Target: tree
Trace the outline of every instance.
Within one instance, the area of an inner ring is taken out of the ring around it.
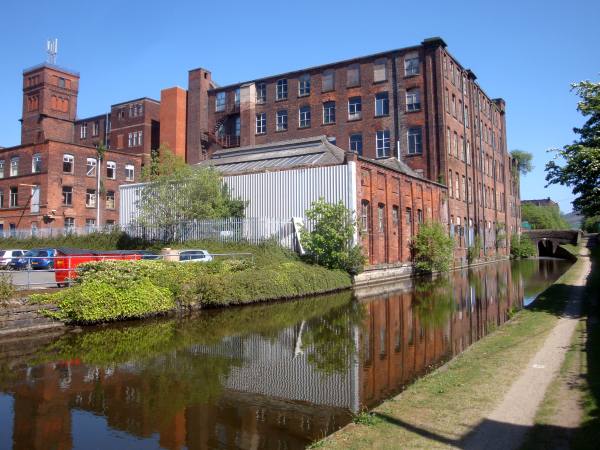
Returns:
[[[356,227],[353,214],[341,201],[335,204],[327,203],[323,197],[311,204],[311,208],[305,212],[307,218],[315,223],[312,232],[305,228],[301,230],[301,242],[306,252],[306,258],[315,263],[331,269],[342,269],[353,275],[362,271],[365,261],[360,245],[352,245]]]
[[[511,155],[517,162],[517,169],[520,174],[525,175],[533,170],[534,166],[532,164],[533,155],[531,153],[521,150],[516,149],[511,151]]]
[[[581,128],[574,128],[574,132],[580,136],[577,141],[560,149],[555,149],[556,157],[545,165],[547,186],[554,184],[560,184],[571,188],[576,197],[573,203],[574,209],[588,218],[600,214],[600,82],[596,83],[588,81],[583,81],[572,84],[572,89],[581,97],[577,109],[585,117],[590,117]],[[565,165],[559,165],[558,159],[564,159]]]
[[[412,243],[412,248],[414,255],[415,266],[417,270],[424,272],[446,271],[450,269],[454,252],[454,241],[439,222],[432,222],[419,225],[419,230]]]
[[[522,204],[521,206],[522,220],[527,222],[531,225],[533,229],[553,229],[558,230],[571,228],[569,223],[564,218],[557,207],[551,206],[539,206],[531,204]]]
[[[159,227],[165,231],[164,239],[168,241],[175,238],[176,226],[182,222],[204,219],[213,219],[235,217],[243,217],[245,205],[243,201],[231,198],[227,185],[223,182],[220,174],[214,168],[194,168],[186,164],[183,159],[175,155],[166,147],[161,147],[158,153],[154,154],[148,168],[144,171],[143,176],[148,183],[141,191],[137,205],[140,212],[136,223],[141,226]]]

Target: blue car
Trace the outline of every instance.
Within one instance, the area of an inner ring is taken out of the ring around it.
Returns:
[[[54,249],[33,249],[26,252],[23,256],[12,258],[8,265],[10,269],[17,270],[21,270],[29,268],[36,269],[42,269],[46,270],[53,269],[54,265],[54,261],[53,257],[57,254]]]

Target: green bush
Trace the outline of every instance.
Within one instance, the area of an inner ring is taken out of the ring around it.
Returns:
[[[589,217],[588,217],[584,219],[582,226],[582,228],[585,232],[592,233],[600,233],[600,215]]]
[[[328,268],[344,270],[353,275],[360,273],[364,269],[365,257],[360,246],[351,244],[355,236],[356,228],[352,213],[341,201],[335,204],[327,203],[321,198],[312,204],[310,209],[306,211],[306,217],[315,223],[312,231],[301,229],[301,241],[306,253],[306,259],[312,262]]]
[[[511,258],[525,258],[533,256],[537,253],[536,248],[532,241],[525,235],[518,235],[514,234],[511,238]]]
[[[12,282],[11,276],[7,274],[0,274],[0,305],[6,304],[12,299],[16,292],[16,289]]]
[[[454,241],[439,222],[428,222],[430,223],[421,224],[418,232],[411,244],[414,256],[415,268],[419,271],[426,272],[445,271],[449,270],[453,259]]]
[[[472,246],[468,248],[467,253],[467,259],[470,265],[472,263],[479,258],[481,250],[482,244],[481,239],[479,235],[476,235]]]
[[[173,296],[168,289],[156,286],[149,279],[142,279],[128,282],[126,287],[118,284],[112,284],[102,279],[89,279],[84,282],[66,290],[44,297],[36,295],[32,297],[32,301],[45,300],[52,300],[59,308],[58,312],[51,313],[54,317],[68,322],[89,323],[137,318],[162,313],[174,309],[175,305]]]
[[[559,230],[566,229],[570,229],[571,227],[561,214],[558,207],[550,206],[539,206],[531,204],[522,204],[521,207],[522,220],[528,222],[532,227],[532,229],[554,229]]]

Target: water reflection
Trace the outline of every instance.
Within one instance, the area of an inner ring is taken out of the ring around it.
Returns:
[[[564,265],[537,261],[522,263],[497,263],[429,280],[382,295],[353,300],[348,293],[299,301],[204,313],[195,317],[100,327],[35,343],[0,343],[0,436],[11,436],[14,449],[127,448],[246,448],[287,449],[304,448],[306,444],[338,429],[350,419],[351,413],[365,406],[373,406],[402,389],[407,383],[457,354],[504,321],[512,309],[522,307],[525,292],[542,288],[564,270]],[[0,446],[9,446],[7,439],[0,439]]]

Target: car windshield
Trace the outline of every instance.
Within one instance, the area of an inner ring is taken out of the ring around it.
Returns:
[[[33,257],[38,256],[38,253],[40,253],[36,250],[30,250],[32,251],[27,251],[24,255],[24,256],[29,257]]]
[[[42,257],[46,257],[50,256],[49,253],[49,251],[43,250],[39,250],[35,256]]]
[[[204,259],[206,256],[204,252],[200,251],[189,251],[185,252],[180,253],[180,260],[184,261],[187,260]]]
[[[5,253],[7,252],[0,250],[0,257],[5,256]]]

